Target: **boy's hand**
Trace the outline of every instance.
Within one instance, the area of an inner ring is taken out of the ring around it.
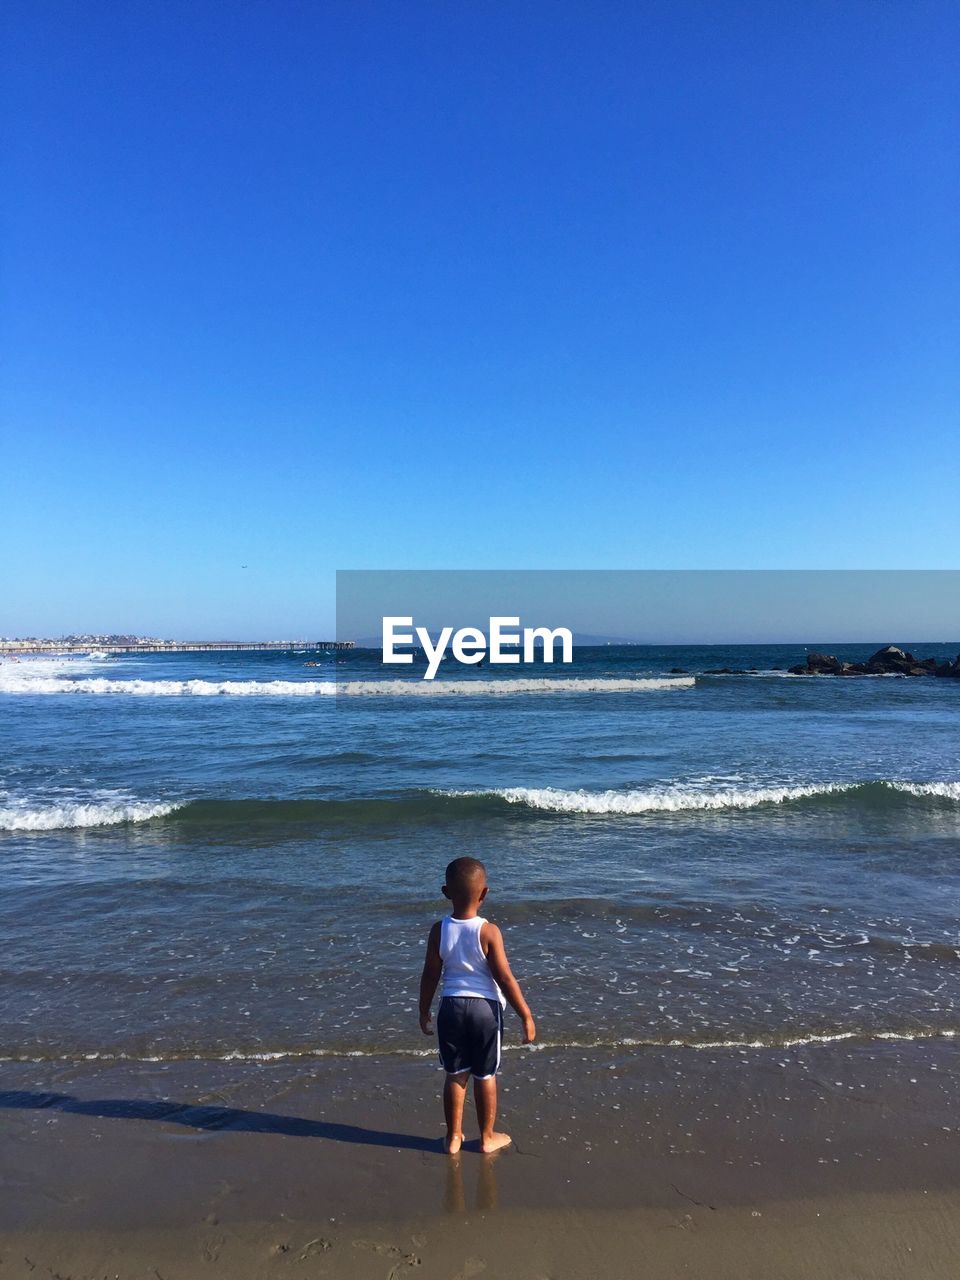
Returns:
[[[523,1018],[524,1035],[524,1039],[523,1043],[527,1044],[534,1043],[536,1036],[536,1029],[535,1022],[532,1015],[528,1014]]]
[[[433,1033],[433,1022],[431,1014],[429,1012],[425,1013],[421,1013],[419,1017],[419,1022],[420,1028],[424,1035],[431,1036]]]

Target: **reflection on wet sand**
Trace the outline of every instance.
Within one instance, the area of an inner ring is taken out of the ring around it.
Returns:
[[[480,1161],[471,1161],[477,1168],[475,1191],[475,1211],[480,1212],[492,1212],[498,1208],[498,1193],[495,1170],[495,1165],[498,1155],[481,1156]],[[450,1214],[467,1213],[467,1207],[463,1171],[463,1153],[461,1152],[446,1158],[446,1178],[444,1198],[444,1210]]]

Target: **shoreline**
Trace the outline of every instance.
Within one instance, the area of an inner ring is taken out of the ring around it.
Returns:
[[[511,1043],[501,1045],[506,1071],[511,1063],[522,1068],[523,1057],[543,1054],[562,1058],[571,1053],[624,1055],[639,1052],[717,1053],[757,1051],[770,1053],[835,1045],[864,1049],[890,1044],[918,1045],[956,1040],[960,1035],[960,1028],[946,1027],[917,1030],[850,1030],[788,1034],[784,1037],[702,1040],[638,1038],[540,1041],[533,1044]],[[315,1062],[392,1062],[409,1061],[432,1065],[438,1057],[434,1048],[383,1045],[378,1047],[334,1048],[308,1047],[277,1050],[171,1050],[167,1052],[93,1051],[0,1054],[0,1072],[5,1067],[98,1067],[208,1066],[211,1070],[230,1065],[308,1066]]]
[[[5,1064],[0,1070],[3,1195],[0,1199],[0,1277],[40,1274],[135,1277],[319,1275],[399,1277],[415,1266],[423,1276],[454,1276],[469,1256],[491,1276],[576,1277],[634,1275],[638,1257],[659,1278],[707,1265],[711,1276],[752,1274],[872,1276],[917,1274],[952,1277],[960,1236],[959,1114],[953,1096],[956,1048],[942,1041],[698,1052],[676,1049],[542,1051],[522,1060],[512,1055],[502,1079],[501,1119],[516,1145],[498,1157],[482,1157],[468,1146],[457,1160],[440,1154],[439,1073],[419,1060],[322,1059],[301,1063]]]

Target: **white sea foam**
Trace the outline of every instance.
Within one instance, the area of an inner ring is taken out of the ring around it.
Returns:
[[[121,695],[146,697],[215,696],[311,696],[336,694],[337,686],[332,682],[308,681],[240,681],[116,679],[98,677],[78,679],[27,675],[24,679],[5,671],[0,674],[0,693],[42,695]]]
[[[960,802],[960,781],[942,781],[940,782],[919,783],[909,782],[893,782],[883,784],[897,790],[921,797],[931,796]]]
[[[496,696],[533,693],[538,694],[625,693],[675,690],[693,687],[696,682],[694,677],[682,678],[525,678],[443,681],[402,680],[351,682],[337,686],[337,691],[354,695],[369,694],[411,694],[425,696]]]
[[[766,804],[777,804],[800,798],[849,790],[858,784],[824,784],[820,785],[794,785],[741,788],[704,789],[679,786],[662,786],[626,791],[607,790],[597,792],[548,788],[505,788],[491,792],[512,803],[557,813],[630,815],[644,813],[700,810],[747,809]]]
[[[52,676],[35,668],[23,672],[21,665],[4,665],[0,670],[0,693],[42,695],[72,694],[140,696],[144,697],[183,696],[309,697],[316,696],[496,696],[526,694],[642,692],[688,688],[695,684],[695,678],[604,679],[600,678],[528,678],[451,681],[395,680],[335,681],[176,680],[112,679],[104,677],[76,678],[69,676]]]
[[[955,1028],[923,1029],[909,1031],[860,1029],[825,1033],[770,1034],[767,1038],[748,1036],[706,1040],[648,1037],[596,1038],[543,1040],[531,1045],[503,1045],[503,1053],[530,1053],[630,1049],[647,1050],[675,1049],[691,1051],[752,1050],[780,1051],[791,1048],[849,1042],[868,1044],[878,1041],[911,1042],[955,1040],[960,1034]],[[319,1047],[266,1050],[183,1050],[149,1054],[117,1050],[38,1053],[30,1052],[0,1054],[0,1063],[38,1064],[54,1062],[68,1063],[91,1062],[137,1062],[151,1064],[182,1062],[244,1062],[257,1063],[330,1058],[378,1058],[391,1057],[436,1058],[436,1049],[396,1046],[365,1048],[329,1048]]]
[[[763,805],[775,805],[809,797],[845,793],[871,785],[870,781],[746,787],[720,787],[680,785],[663,785],[629,791],[515,787],[481,791],[452,793],[463,795],[496,795],[510,803],[550,812],[572,814],[629,815],[657,812],[703,811],[753,808]],[[904,781],[881,781],[874,784],[888,789],[921,797],[936,797],[960,802],[960,781],[946,781],[921,783]]]
[[[66,797],[41,801],[36,799],[4,797],[0,805],[0,831],[20,832],[91,828],[144,821],[171,813],[181,806],[175,803],[146,802],[122,793],[105,793],[81,800]]]
[[[63,675],[77,675],[97,672],[110,658],[106,653],[78,652],[73,653],[21,656],[5,653],[0,654],[0,685],[7,680],[15,683],[32,679]]]

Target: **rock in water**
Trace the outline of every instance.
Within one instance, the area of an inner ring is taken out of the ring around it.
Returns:
[[[960,654],[954,662],[941,662],[934,658],[920,659],[896,646],[888,645],[874,652],[866,661],[856,663],[842,662],[834,655],[815,653],[808,654],[805,663],[788,668],[791,674],[802,675],[837,675],[844,676],[867,675],[900,675],[914,677],[931,676],[960,678]]]
[[[893,645],[889,645],[877,651],[865,663],[868,674],[899,674],[911,676],[931,675],[937,663],[922,662],[909,653]]]
[[[913,656],[900,648],[891,644],[884,647],[876,651],[868,660],[868,662],[881,662],[885,661],[905,662],[911,664],[916,661]]]
[[[789,668],[791,674],[805,675],[826,674],[843,674],[843,665],[836,656],[819,653],[812,653],[808,655],[805,663]]]

